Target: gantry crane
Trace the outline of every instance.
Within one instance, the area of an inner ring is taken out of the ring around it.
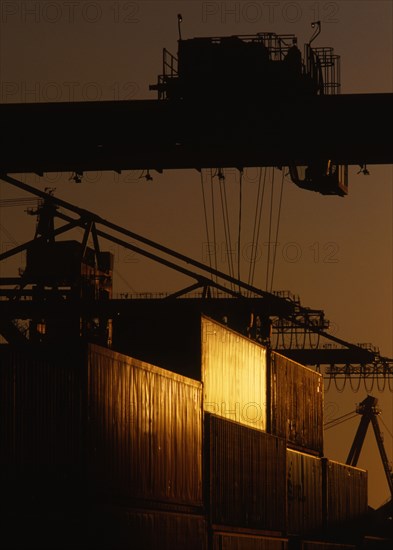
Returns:
[[[386,452],[378,420],[378,416],[381,412],[377,405],[379,400],[369,394],[362,402],[357,405],[356,412],[362,416],[360,423],[346,461],[346,464],[353,466],[357,466],[359,458],[366,435],[369,424],[371,423],[373,428],[378,448],[392,499],[393,499],[393,473]]]
[[[105,345],[120,347],[130,344],[129,329],[131,325],[134,336],[134,343],[152,351],[154,347],[143,340],[153,334],[162,336],[162,347],[171,345],[172,323],[162,324],[162,319],[172,319],[184,337],[176,340],[186,342],[190,331],[186,321],[199,318],[200,313],[205,313],[220,321],[225,316],[230,327],[280,351],[284,355],[318,368],[327,364],[330,370],[325,373],[330,379],[343,376],[371,380],[382,380],[383,384],[393,379],[393,360],[380,356],[379,351],[371,347],[351,343],[328,333],[329,323],[325,318],[323,311],[304,307],[297,298],[286,292],[267,292],[190,258],[54,196],[52,192],[42,191],[9,176],[2,176],[3,181],[43,200],[36,210],[38,221],[34,239],[0,254],[0,262],[27,250],[27,262],[19,277],[0,277],[0,333],[10,342],[22,345],[33,341],[42,342],[83,336]],[[102,251],[99,239],[106,239],[192,279],[191,284],[169,295],[133,296],[112,299],[112,281],[113,259],[109,253]],[[273,335],[269,338],[264,326],[258,335],[251,330],[250,319],[259,317],[273,324]],[[76,227],[84,231],[82,242],[56,240],[59,236]],[[159,364],[160,356],[149,357],[150,362]],[[55,219],[67,222],[59,227]],[[93,249],[87,245],[90,238],[93,242]],[[330,344],[319,345],[319,339]],[[311,345],[315,336],[318,342]]]
[[[0,104],[2,127],[0,139],[0,174],[17,173],[74,172],[77,182],[85,171],[157,170],[190,168],[200,170],[204,168],[289,167],[292,180],[299,186],[326,194],[344,195],[347,190],[347,165],[360,165],[365,172],[367,164],[393,164],[393,138],[391,129],[393,94],[339,94],[339,59],[332,48],[316,48],[309,42],[302,57],[295,36],[261,32],[251,36],[207,37],[183,40],[180,36],[177,58],[164,50],[163,73],[154,87],[158,92],[158,100],[144,100],[21,104]]]
[[[26,185],[7,174],[33,172],[72,171],[75,181],[80,181],[84,171],[137,169],[161,171],[168,168],[212,168],[261,166],[288,167],[291,178],[299,186],[326,194],[344,195],[347,190],[347,164],[357,165],[393,163],[393,145],[390,125],[393,94],[370,94],[340,95],[339,59],[332,48],[315,48],[312,43],[320,31],[320,22],[315,22],[315,32],[301,55],[295,36],[261,32],[251,36],[207,37],[184,40],[179,33],[177,58],[164,49],[162,74],[151,88],[158,92],[158,100],[0,105],[3,132],[0,137],[0,177],[8,183],[42,198],[49,207],[45,232],[39,230],[34,240],[0,255],[0,261],[22,250],[28,250],[28,266],[21,277],[1,279],[2,331],[15,340],[25,341],[17,326],[17,319],[37,319],[36,328],[41,327],[40,317],[66,315],[100,318],[104,336],[108,320],[121,312],[163,311],[165,307],[176,315],[196,306],[189,293],[202,290],[198,309],[217,315],[223,310],[237,313],[230,316],[237,331],[248,324],[251,316],[273,320],[273,334],[315,333],[339,346],[321,349],[317,346],[283,346],[282,352],[308,365],[329,365],[331,376],[393,377],[393,362],[372,349],[349,343],[326,332],[327,324],[322,312],[303,307],[300,302],[284,294],[266,292],[167,248],[86,211]],[[105,286],[110,277],[111,267],[99,248],[98,237],[103,237],[192,278],[194,283],[160,300],[132,300],[112,300]],[[66,288],[37,269],[46,245],[56,247],[55,237],[75,227],[82,227],[85,233],[81,247],[69,244],[84,266]],[[76,302],[77,281],[90,280]],[[54,216],[69,223],[54,230]],[[34,128],[34,141],[27,132],[20,133],[21,127]],[[91,296],[91,291],[109,298],[100,301]],[[95,249],[88,250],[87,242],[92,235]],[[69,210],[69,214],[59,211],[59,206]],[[215,299],[220,291],[223,297]]]

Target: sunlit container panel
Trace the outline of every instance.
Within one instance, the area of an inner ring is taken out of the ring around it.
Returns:
[[[214,533],[212,550],[288,550],[288,540],[283,538],[275,538],[250,534],[226,533]]]
[[[202,344],[202,376],[204,396],[204,410],[223,417],[260,430],[266,430],[267,426],[266,385],[267,370],[266,357],[266,349],[262,346],[216,322],[208,318],[202,316],[201,320],[202,326],[201,332]]]
[[[285,441],[274,436],[210,414],[205,415],[205,440],[207,487],[209,499],[209,508],[210,520],[213,525],[224,525],[273,531],[281,535],[285,529],[286,477],[285,473],[286,455]]]
[[[323,480],[325,517],[326,519],[326,528],[332,528],[342,526],[349,522],[362,518],[367,513],[368,507],[368,493],[367,486],[368,480],[367,471],[324,458],[323,461]]]
[[[269,375],[270,403],[269,412],[269,431],[277,436],[286,438],[289,446],[319,455],[323,455],[323,382],[322,375],[275,352],[271,352]]]
[[[182,376],[94,345],[89,347],[88,370],[90,455],[89,460],[93,485],[99,490],[124,498],[159,501],[198,506],[202,506],[202,391],[200,383]]]
[[[321,459],[310,455],[287,449],[287,530],[289,534],[300,535],[313,534],[323,528],[322,467],[322,463]]]

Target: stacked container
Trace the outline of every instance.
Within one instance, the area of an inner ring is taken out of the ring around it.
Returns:
[[[323,485],[324,513],[327,531],[342,527],[352,521],[361,519],[366,515],[368,506],[367,487],[367,471],[324,458],[323,461],[323,471],[324,481]]]
[[[322,461],[317,457],[289,449],[287,449],[287,463],[286,467],[287,473],[287,530],[289,534],[294,535],[318,534],[321,530],[323,526],[322,472]]]
[[[202,315],[201,320],[201,378],[203,385],[203,405],[205,411],[256,429],[266,431],[268,423],[267,388],[267,353],[265,348],[231,330],[224,326]]]
[[[324,534],[362,516],[367,510],[367,472],[323,458],[323,400],[321,375],[278,354],[202,315],[194,336],[193,359],[184,358],[184,368],[177,357],[176,373],[95,345],[87,345],[61,350],[43,347],[20,349],[4,346],[0,350],[0,448],[2,493],[11,534],[30,516],[30,527],[45,524],[48,540],[37,534],[42,548],[52,548],[69,536],[71,546],[79,528],[88,526],[82,547],[194,550],[285,550],[303,545],[303,550],[351,550],[343,547],[315,541]],[[33,533],[26,528],[26,538],[20,546],[28,549]],[[13,548],[5,538],[4,529],[0,534],[0,542],[4,547]],[[190,364],[197,380],[179,373],[190,371]],[[165,349],[165,361],[170,359],[169,346]]]
[[[209,497],[208,510],[211,523],[214,528],[227,526],[268,531],[281,535],[285,530],[285,517],[284,508],[286,491],[285,476],[285,441],[271,435],[213,415],[206,415],[205,449],[206,455],[206,484]]]
[[[93,547],[107,547],[116,531],[116,547],[126,547],[134,533],[140,548],[164,548],[183,549],[185,540],[193,540],[195,550],[205,549],[206,531],[203,511],[202,476],[202,389],[200,383],[94,345],[61,351],[43,348],[18,350],[5,345],[0,351],[1,362],[0,375],[1,474],[2,492],[10,529],[0,533],[1,547],[12,548],[18,524],[45,525],[45,533],[52,523],[58,539],[49,538],[46,545],[45,538],[39,533],[40,547],[59,547],[68,535],[75,543],[76,535],[72,530],[73,524],[83,548],[94,542]],[[19,541],[22,548],[35,547],[31,531],[25,529],[26,540]]]
[[[321,375],[274,353],[269,354],[263,346],[202,315],[201,322],[201,350],[202,364],[201,377],[203,384],[207,445],[208,449],[207,462],[210,521],[214,531],[227,525],[239,528],[257,529],[280,536],[286,533],[299,535],[307,532],[321,530],[323,526],[322,505],[322,464],[318,457],[323,451],[322,428],[323,399]],[[313,454],[308,455],[287,449],[287,444]],[[205,414],[209,411],[223,419]]]
[[[275,352],[271,352],[269,375],[270,398],[269,403],[269,417],[270,421],[269,430],[277,436],[285,438],[289,447],[311,454],[323,456],[323,380],[322,375]]]
[[[212,524],[223,523],[234,525],[229,512],[236,518],[238,526],[256,528],[299,537],[323,537],[331,528],[339,527],[352,519],[362,517],[367,511],[367,472],[323,459],[323,382],[322,375],[275,352],[268,352],[264,347],[209,318],[201,316],[201,355],[202,361],[201,378],[203,385],[205,411],[234,421],[238,424],[230,427],[228,422],[220,425],[213,417],[208,417],[208,434],[217,429],[220,435],[209,452],[210,492],[210,520]],[[276,522],[270,523],[267,516],[262,519],[255,506],[270,506],[252,469],[256,463],[259,475],[263,470],[266,450],[254,450],[250,442],[251,435],[241,425],[254,428],[254,439],[267,443],[274,438],[280,450],[277,456],[270,455],[276,466],[282,463],[278,455],[286,447],[286,487],[275,477],[277,470],[269,474],[276,484],[277,490],[270,503]],[[220,453],[219,437],[226,443],[223,461]],[[249,482],[248,495],[243,502],[242,488]],[[238,504],[244,513],[236,516],[235,509]],[[217,485],[218,470],[223,478],[218,489]],[[230,511],[226,509],[227,501],[233,503]],[[257,435],[256,429],[267,433]],[[279,498],[278,510],[275,497]]]

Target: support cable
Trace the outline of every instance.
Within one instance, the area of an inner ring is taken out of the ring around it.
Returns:
[[[392,433],[387,426],[383,420],[381,416],[382,415],[379,415],[379,419],[383,425],[386,431],[387,431],[391,438],[393,438],[393,434]]]
[[[356,411],[353,415],[340,421],[338,421],[333,424],[325,425],[324,428],[325,431],[332,428],[337,426],[349,420],[355,419],[357,415]]]
[[[333,419],[329,421],[324,424],[324,427],[334,424],[338,421],[340,421],[343,419],[353,415],[356,414],[356,411],[352,411],[350,412],[345,414],[339,417]]]

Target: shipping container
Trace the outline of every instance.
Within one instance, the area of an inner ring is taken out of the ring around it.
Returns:
[[[280,534],[284,532],[286,525],[286,477],[285,473],[286,457],[285,441],[274,436],[210,414],[205,414],[206,487],[209,503],[210,522],[214,525],[226,525],[271,531]]]
[[[268,384],[269,390],[269,428],[270,433],[287,439],[288,445],[299,450],[313,453],[322,456],[323,452],[323,382],[322,375],[275,352],[271,352]]]
[[[21,501],[30,498],[32,503],[61,501],[66,507],[67,496],[80,503],[88,482],[94,495],[104,494],[125,499],[152,500],[187,506],[202,506],[202,391],[200,383],[94,345],[75,348],[52,348],[27,346],[19,349],[3,345],[0,350],[0,420],[1,435],[0,448],[2,493],[9,495],[8,506],[18,508]]]
[[[189,304],[182,309],[179,304],[171,308],[170,301],[160,307],[153,301],[148,300],[143,314],[136,319],[119,317],[114,324],[114,347],[135,351],[135,356],[166,368],[202,381],[204,385],[204,410],[287,439],[291,448],[323,456],[323,393],[322,375],[275,352],[271,353],[271,361],[265,347],[214,319],[200,313],[201,306]],[[247,327],[246,314],[237,321],[237,325]],[[136,304],[139,314],[141,306]],[[158,312],[163,315],[157,320]],[[150,343],[154,336],[154,346]]]
[[[196,506],[202,506],[202,392],[201,383],[95,345],[90,345],[88,364],[89,424],[90,451],[89,462],[91,475],[95,486],[116,497],[158,501]]]
[[[201,322],[202,346],[202,375],[204,398],[204,410],[223,417],[260,430],[266,430],[267,425],[266,410],[266,349],[262,346],[216,322],[202,315]]]
[[[325,541],[302,541],[302,550],[356,550],[356,546],[351,544],[335,542]]]
[[[287,449],[287,532],[292,535],[308,535],[313,534],[323,529],[323,513],[322,474],[322,459],[292,450]]]
[[[0,529],[0,549],[5,550],[83,550],[90,549],[88,522],[86,521],[87,513],[74,514],[71,510],[57,507],[57,501],[52,501],[53,510],[51,514],[31,504],[27,505],[25,501],[19,503],[19,514],[10,515],[7,510],[1,510]],[[79,503],[69,503],[69,507],[75,508]]]
[[[203,516],[153,510],[119,508],[112,510],[103,517],[100,527],[91,538],[92,542],[89,547],[92,550],[194,550],[207,550],[207,535],[206,522]]]
[[[283,538],[276,538],[256,535],[220,532],[222,533],[213,533],[213,539],[212,550],[288,550],[288,540]]]
[[[0,352],[0,548],[18,550],[65,548],[70,548],[73,541],[75,549],[86,547],[82,533],[84,525],[83,518],[86,512],[86,484],[85,452],[87,409],[84,396],[86,387],[86,353],[80,348],[58,350],[32,346],[19,348],[1,344]]]
[[[193,298],[167,299],[145,296],[150,299],[138,298],[130,300],[129,308],[121,313],[113,319],[113,348],[122,353],[200,381],[202,381],[201,314],[207,319],[219,323],[229,319],[230,326],[240,334],[246,334],[246,330],[250,320],[250,308],[255,306],[251,306],[247,300],[243,301],[234,298],[204,299]],[[254,300],[261,307],[261,300]]]
[[[351,522],[360,519],[367,514],[368,508],[367,475],[367,471],[324,458],[323,460],[323,473],[324,513],[327,530],[342,527]]]
[[[82,482],[85,472],[84,467],[87,412],[86,393],[86,353],[80,348],[57,350],[31,346],[19,348],[2,344],[0,348],[0,465],[1,493],[6,502],[8,513],[19,513],[21,501],[28,507],[36,508],[61,497],[59,504],[67,506]]]
[[[391,525],[389,534],[386,529],[386,537],[380,536],[365,536],[362,541],[361,545],[359,545],[359,550],[391,550],[393,545],[393,528]],[[390,533],[390,538],[388,537]]]

